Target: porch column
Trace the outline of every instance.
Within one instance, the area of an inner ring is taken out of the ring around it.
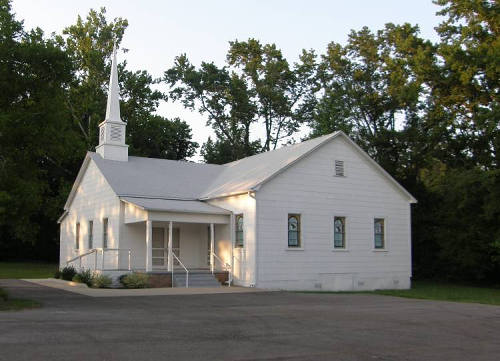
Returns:
[[[146,272],[152,272],[152,221],[150,220],[146,220]]]
[[[212,273],[214,273],[214,224],[212,223],[210,223],[210,268]]]
[[[230,218],[230,225],[229,229],[230,231],[230,240],[231,244],[230,253],[230,274],[228,275],[229,281],[229,285],[230,287],[233,279],[234,271],[234,256],[235,236],[235,218],[234,213],[231,213]]]
[[[169,222],[168,237],[168,250],[167,263],[167,267],[168,271],[172,272],[173,270],[173,252],[172,247],[173,239],[172,241],[173,229],[172,231],[173,226],[173,222],[171,221]]]

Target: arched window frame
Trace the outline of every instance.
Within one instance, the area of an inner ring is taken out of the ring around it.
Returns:
[[[244,246],[244,219],[243,214],[240,214],[235,216],[235,247],[238,248],[243,248]]]
[[[334,230],[334,234],[333,245],[334,249],[345,249],[346,247],[346,217],[342,216],[335,216],[334,219],[334,225],[333,223]],[[338,226],[339,222],[341,226],[340,230]]]
[[[302,244],[301,243],[301,221],[300,214],[288,214],[287,231],[288,229],[288,247],[291,248],[301,248]],[[294,223],[294,219],[296,223],[296,227],[292,226]]]

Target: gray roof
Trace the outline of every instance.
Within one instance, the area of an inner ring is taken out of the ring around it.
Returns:
[[[190,211],[215,213],[220,212],[220,208],[210,206],[199,201],[257,190],[264,183],[272,178],[335,137],[342,136],[402,192],[409,197],[409,202],[416,202],[415,198],[410,194],[348,137],[342,132],[336,132],[327,135],[246,158],[222,165],[217,165],[130,156],[127,162],[108,160],[95,153],[89,152],[79,173],[65,206],[67,210],[90,159],[94,161],[115,193],[124,200],[150,210],[167,210]],[[176,200],[184,202],[173,202],[165,200]],[[194,201],[189,203],[185,201]]]
[[[108,160],[95,153],[89,152],[89,156],[96,164],[116,194],[121,197],[136,197],[166,199],[191,200],[207,199],[231,194],[242,193],[252,190],[267,179],[332,137],[335,133],[260,154],[222,165],[207,164],[130,156],[127,162]]]
[[[196,213],[219,214],[230,214],[230,211],[206,203],[201,201],[191,200],[173,200],[167,199],[147,198],[125,197],[120,197],[121,200],[135,205],[145,210],[158,211],[169,211],[185,213]]]

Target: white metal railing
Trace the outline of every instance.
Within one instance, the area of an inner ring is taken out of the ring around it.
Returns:
[[[121,252],[126,252],[127,256],[127,266],[126,268],[129,272],[131,269],[131,249],[117,248],[94,248],[67,261],[66,264],[68,267],[72,262],[78,261],[79,263],[78,267],[82,270],[82,260],[86,257],[90,255],[94,254],[93,270],[121,270],[120,263],[120,256]],[[116,266],[111,268],[106,268],[105,255],[108,252],[116,252]],[[98,263],[98,256],[99,252],[101,255],[101,259]]]
[[[225,262],[214,252],[212,252],[214,259],[218,260],[228,273],[228,285],[230,288],[232,281],[232,269],[231,265],[226,262]],[[214,270],[212,266],[212,275],[214,272]]]
[[[190,287],[189,286],[189,271],[180,260],[174,252],[172,252],[172,255],[184,269],[186,273],[186,288]],[[174,286],[174,267],[172,267],[171,280],[172,289]]]
[[[97,269],[97,254],[98,250],[96,249],[91,249],[91,250],[85,253],[79,255],[71,259],[66,262],[66,265],[69,266],[72,262],[79,261],[79,269],[83,268],[82,267],[82,258],[90,255],[94,253],[95,254],[95,258],[94,269]]]

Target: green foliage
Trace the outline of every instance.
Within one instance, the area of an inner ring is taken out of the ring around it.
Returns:
[[[121,17],[108,22],[104,7],[98,11],[91,10],[85,18],[79,17],[74,25],[68,26],[61,34],[46,38],[40,28],[28,31],[15,19],[9,0],[0,0],[0,231],[0,259],[36,259],[57,260],[59,238],[57,221],[86,152],[93,151],[98,141],[97,126],[105,117],[107,86],[111,63],[110,58],[114,41],[118,46],[129,23]],[[122,119],[128,122],[127,136],[130,143],[130,155],[177,159],[185,159],[193,155],[198,145],[191,141],[191,128],[183,121],[178,119],[170,120],[154,115],[160,102],[165,99],[164,94],[152,88],[158,83],[146,70],[128,71],[124,62],[119,65]]]
[[[65,266],[61,271],[61,277],[63,280],[72,281],[75,276],[77,273],[77,272],[73,266]]]
[[[62,275],[62,274],[61,270],[57,269],[54,274],[54,278],[57,279],[61,279]]]
[[[120,281],[125,288],[135,289],[136,288],[145,288],[149,287],[149,277],[147,274],[134,272],[135,273],[128,274],[121,277],[120,276]]]
[[[95,275],[92,281],[92,287],[97,288],[107,288],[111,287],[112,281],[112,280],[109,276],[100,274],[96,275]]]
[[[72,279],[73,282],[83,283],[90,287],[92,286],[93,281],[94,277],[94,273],[89,269],[85,270],[83,270],[75,274],[73,278]]]

